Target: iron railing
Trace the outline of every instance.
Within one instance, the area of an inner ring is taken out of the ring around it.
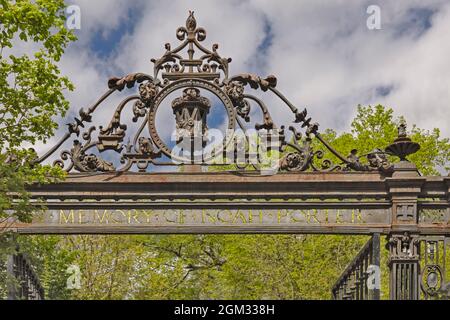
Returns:
[[[367,242],[354,259],[346,268],[332,288],[332,295],[335,300],[380,300],[380,291],[379,287],[380,283],[380,234],[373,234],[372,238]],[[371,286],[368,284],[369,276],[372,275],[374,281]]]
[[[427,300],[446,300],[450,299],[450,282],[448,282],[448,275],[447,266],[450,261],[450,254],[449,250],[450,242],[450,238],[445,236],[425,236],[420,238],[420,244],[419,248],[420,252],[420,266],[419,273],[421,293],[420,298]]]
[[[44,300],[44,290],[40,282],[38,277],[30,263],[23,253],[16,253],[9,256],[7,263],[7,272],[9,276],[8,287],[8,300]]]

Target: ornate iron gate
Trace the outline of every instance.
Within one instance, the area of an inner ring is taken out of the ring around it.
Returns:
[[[422,291],[422,297],[425,299],[450,299],[450,289],[449,276],[447,273],[447,268],[450,261],[450,253],[448,249],[450,248],[450,238],[443,236],[427,236],[420,238],[420,245],[419,249],[422,254],[420,260],[421,269],[420,270],[420,284]]]
[[[201,44],[206,38],[206,31],[198,25],[191,11],[185,25],[177,29],[176,36],[181,43],[173,47],[167,42],[163,56],[153,60],[153,74],[137,73],[109,79],[107,91],[91,107],[79,110],[79,115],[68,124],[67,131],[51,149],[36,158],[35,163],[51,163],[68,172],[67,179],[60,183],[30,186],[29,190],[36,207],[45,204],[47,210],[33,217],[32,223],[17,223],[10,221],[3,227],[21,234],[78,234],[219,233],[314,233],[375,235],[343,274],[333,291],[335,299],[377,299],[379,291],[368,292],[362,288],[370,266],[379,266],[379,234],[388,235],[389,266],[391,271],[390,298],[395,299],[419,299],[421,287],[425,298],[431,298],[446,290],[445,273],[446,253],[436,249],[450,234],[450,177],[423,177],[407,157],[420,149],[420,145],[408,138],[405,122],[398,125],[398,137],[388,146],[381,146],[361,156],[355,148],[347,155],[340,154],[321,134],[318,123],[313,122],[306,109],[299,109],[278,90],[276,78],[272,75],[265,77],[245,73],[229,76],[230,59],[220,56],[217,43],[209,49]],[[97,109],[115,93],[134,88],[139,87],[117,105],[109,122],[91,126]],[[37,297],[42,297],[37,279],[20,256],[11,261],[11,269],[23,278]],[[158,127],[158,114],[162,109],[172,115],[172,142],[160,129],[169,127],[167,120]],[[210,122],[215,110],[223,112],[225,136],[217,139],[220,135]],[[277,104],[290,120],[276,124],[271,114],[272,106]],[[219,165],[233,168],[225,172],[213,172]],[[273,98],[267,106],[262,98],[270,94]],[[179,172],[162,171],[168,167],[175,167]],[[394,157],[400,160],[394,164],[388,161]],[[133,123],[125,121],[127,112]],[[138,121],[134,131],[128,128]],[[426,260],[420,269],[421,258]]]
[[[388,239],[387,246],[389,250],[390,286],[390,299],[399,300],[440,299],[449,299],[450,286],[446,279],[448,279],[446,266],[450,260],[448,249],[449,239],[445,236],[432,236],[428,235],[422,236],[405,232],[404,234],[398,235],[391,235]]]
[[[421,248],[424,252],[421,258],[421,266],[420,280],[423,298],[426,299],[450,299],[450,277],[448,273],[448,266],[450,263],[450,238],[443,236],[428,236],[426,237],[422,237],[421,242]]]
[[[390,293],[390,299],[395,300],[444,299],[448,300],[450,296],[450,285],[448,281],[447,266],[450,262],[450,253],[448,249],[450,244],[450,239],[445,236],[421,236],[405,233],[401,235],[395,235],[388,238],[387,247],[389,251],[389,258],[387,266],[390,271],[390,279],[389,283]],[[374,234],[341,275],[332,289],[332,298],[338,300],[379,300],[381,283],[376,278],[380,276],[380,239],[379,234]],[[378,281],[374,287],[373,279]]]
[[[16,253],[8,257],[7,265],[8,283],[8,300],[44,300],[44,289],[40,283],[39,279],[32,266],[24,254],[17,251]]]

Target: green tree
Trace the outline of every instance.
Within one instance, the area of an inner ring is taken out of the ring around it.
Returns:
[[[323,134],[324,138],[328,141],[340,152],[345,156],[349,155],[351,150],[357,148],[359,156],[366,154],[377,148],[383,149],[394,141],[398,133],[397,128],[401,121],[405,121],[403,117],[394,118],[393,109],[385,107],[381,105],[371,106],[363,106],[359,105],[357,108],[357,114],[351,125],[351,132],[338,135],[335,131],[329,129]],[[441,137],[440,129],[436,128],[429,130],[419,129],[416,125],[412,125],[408,133],[411,139],[420,144],[421,148],[418,152],[408,157],[409,160],[416,164],[422,175],[439,175],[439,171],[447,173],[450,169],[450,139]],[[322,149],[325,153],[324,158],[329,158],[339,164],[339,160],[320,144],[316,144],[316,147]],[[400,160],[394,157],[390,157],[389,161],[394,162]],[[364,161],[363,156],[360,160]]]
[[[20,251],[27,254],[28,259],[39,275],[39,279],[42,285],[45,289],[45,299],[70,299],[73,293],[68,289],[66,285],[68,274],[66,273],[68,266],[72,264],[75,259],[75,252],[70,247],[66,245],[66,239],[59,236],[26,236],[18,239],[20,247]]]
[[[68,44],[76,39],[74,34],[65,27],[64,0],[18,0],[12,1],[0,0],[0,169],[0,222],[5,222],[7,214],[21,221],[29,221],[30,212],[37,209],[31,203],[25,187],[32,183],[46,183],[63,177],[62,171],[55,167],[38,165],[34,163],[36,156],[35,152],[26,146],[32,146],[38,142],[44,142],[53,134],[58,125],[51,117],[64,115],[69,105],[64,96],[64,90],[73,90],[73,86],[67,77],[61,75],[60,70],[57,64]],[[28,48],[26,53],[19,48]]]

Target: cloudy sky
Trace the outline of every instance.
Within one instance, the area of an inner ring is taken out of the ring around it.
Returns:
[[[213,43],[219,43],[221,56],[232,57],[231,74],[251,72],[263,75],[274,74],[278,79],[278,87],[298,108],[307,107],[310,115],[325,128],[333,128],[339,131],[348,129],[358,104],[383,104],[394,108],[397,115],[404,115],[409,123],[428,129],[439,127],[445,136],[450,137],[450,31],[450,0],[386,0],[382,1],[346,0],[262,0],[232,1],[94,0],[72,0],[67,3],[77,5],[81,8],[81,29],[76,31],[79,40],[70,46],[61,63],[62,70],[76,84],[76,90],[68,95],[72,105],[70,118],[82,107],[89,107],[107,88],[107,79],[112,76],[119,76],[135,72],[153,73],[151,59],[159,57],[164,53],[164,43],[171,42],[173,48],[178,42],[175,36],[175,29],[184,24],[189,10],[194,10],[198,25],[207,30],[206,46],[210,48]],[[381,11],[381,29],[369,30],[367,8],[371,5],[378,5]],[[284,119],[287,109],[272,110],[275,118]],[[102,110],[112,115],[113,105]]]

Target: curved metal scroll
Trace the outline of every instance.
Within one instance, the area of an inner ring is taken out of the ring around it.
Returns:
[[[60,151],[59,157],[53,163],[67,171],[94,172],[126,171],[131,170],[147,171],[150,165],[173,165],[179,162],[171,147],[161,137],[157,129],[156,115],[162,102],[175,92],[182,91],[182,95],[171,102],[178,133],[187,132],[193,137],[196,133],[200,135],[200,144],[203,149],[207,141],[208,124],[207,117],[212,105],[201,92],[208,92],[218,98],[223,105],[228,119],[226,126],[228,132],[239,128],[245,130],[243,122],[251,122],[252,106],[256,105],[262,113],[262,120],[254,124],[255,131],[269,134],[277,130],[279,140],[278,151],[281,155],[278,168],[281,171],[372,171],[376,170],[389,171],[391,166],[387,161],[385,153],[378,149],[367,155],[367,164],[362,164],[356,150],[347,157],[343,156],[324,140],[318,131],[319,125],[309,117],[306,109],[300,111],[276,88],[277,80],[273,75],[264,78],[251,74],[241,74],[229,77],[229,65],[231,58],[222,58],[218,52],[219,45],[213,44],[211,51],[200,44],[206,37],[206,31],[199,27],[191,11],[185,25],[177,29],[176,36],[182,42],[173,50],[168,42],[165,46],[166,52],[158,59],[151,60],[154,64],[154,74],[134,73],[121,78],[113,77],[108,82],[109,90],[87,110],[81,109],[77,118],[73,122],[68,124],[67,132],[55,146],[37,160],[40,164],[57,152],[63,144],[73,138],[71,149]],[[289,127],[291,134],[289,140],[285,132],[285,126],[276,126],[266,105],[259,97],[245,92],[248,87],[252,89],[270,92],[289,108],[294,120]],[[138,84],[138,93],[125,98],[115,109],[110,121],[103,126],[87,126],[98,106],[104,102],[115,92],[134,87]],[[140,122],[134,135],[125,143],[128,127],[122,120],[122,113],[132,111],[132,122]],[[338,159],[338,164],[324,158],[324,152],[320,150],[313,150],[312,143],[315,138]],[[111,161],[104,159],[100,154],[108,149],[118,155],[121,165],[117,166]],[[226,153],[226,146],[237,143],[236,138],[225,138],[222,147],[215,151],[215,156]],[[217,165],[212,161],[189,159],[191,164]],[[235,166],[241,170],[248,167],[261,169],[257,166],[245,163]],[[187,57],[182,55],[187,50]]]

